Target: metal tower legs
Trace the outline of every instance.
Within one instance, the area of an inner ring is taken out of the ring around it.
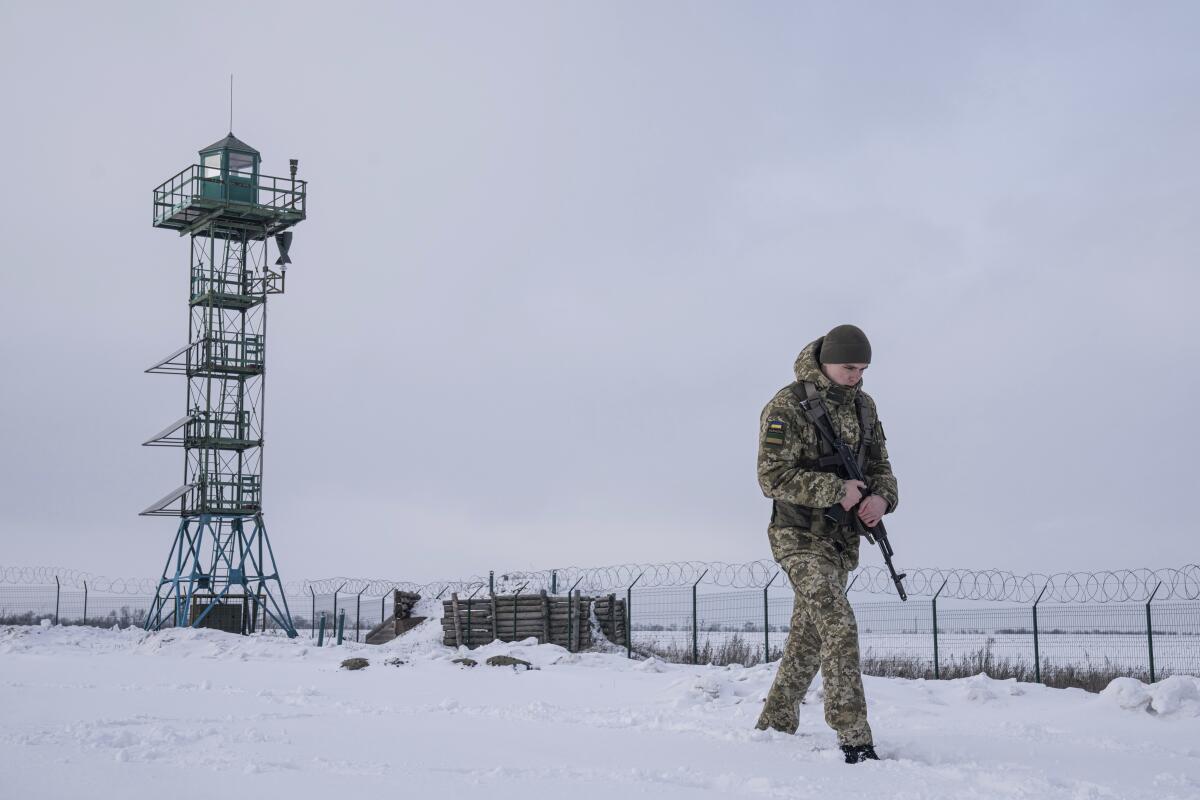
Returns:
[[[209,627],[217,619],[208,620],[215,609],[241,605],[240,626],[242,633],[254,632],[256,620],[268,615],[290,638],[296,635],[262,514],[251,517],[204,515],[182,518],[145,624],[146,630],[158,630],[165,625],[177,627]]]

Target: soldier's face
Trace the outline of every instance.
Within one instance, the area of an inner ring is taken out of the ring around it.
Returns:
[[[836,384],[842,386],[851,387],[857,385],[862,379],[863,374],[869,365],[865,364],[827,364],[822,366],[822,370],[828,378]]]

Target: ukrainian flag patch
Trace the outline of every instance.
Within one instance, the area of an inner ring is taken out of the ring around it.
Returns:
[[[782,420],[774,419],[768,421],[764,439],[764,444],[768,446],[777,447],[781,447],[784,445],[786,436],[786,425]]]

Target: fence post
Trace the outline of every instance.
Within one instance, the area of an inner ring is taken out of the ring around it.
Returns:
[[[58,575],[55,576],[56,586],[56,600],[54,624],[58,626],[60,618],[59,614],[60,610],[60,593],[61,587]]]
[[[342,645],[343,641],[345,618],[345,609],[342,609],[339,616],[337,618],[337,628],[336,643],[338,646]]]
[[[356,618],[355,623],[356,641],[361,641],[361,627],[360,623],[361,613],[361,597],[364,591],[365,592],[367,587],[365,586],[358,594],[356,600]]]
[[[83,584],[84,589],[84,593],[83,614],[82,624],[86,626],[87,622],[88,591],[87,581],[84,581]]]
[[[574,591],[583,578],[582,575],[568,591],[567,596],[568,627],[567,630],[567,648],[569,652],[574,652],[573,644],[574,640],[574,620],[576,607],[572,599]]]
[[[386,607],[385,605],[387,594],[386,592],[381,595],[381,626],[386,620]]]
[[[310,635],[315,635],[317,622],[316,610],[315,591],[310,584],[310,593],[312,597],[312,610],[310,624]]]
[[[698,615],[697,602],[698,604],[697,589],[698,585],[709,570],[707,568],[692,586],[692,632],[693,636],[692,661],[693,665],[698,663]]]
[[[511,641],[517,641],[517,630],[518,616],[517,611],[519,594],[527,586],[527,582],[518,587],[513,596],[513,611],[512,618],[513,622],[512,629],[512,637]]]
[[[764,652],[763,663],[769,663],[770,658],[769,645],[769,611],[768,590],[780,573],[777,571],[768,583],[764,586],[763,593],[764,627]]]
[[[321,612],[318,629],[317,640],[317,646],[322,647],[323,645],[326,622],[326,616],[325,612]]]
[[[557,570],[553,570],[551,576],[551,585],[550,594],[553,595],[557,593]]]
[[[625,622],[626,632],[627,658],[632,658],[631,652],[632,630],[631,632],[632,616],[631,595],[632,589],[644,574],[644,570],[627,588],[626,618]]]
[[[1162,584],[1160,580],[1146,604],[1147,643],[1148,641],[1150,682],[1155,684],[1156,680],[1153,645],[1152,621],[1151,612],[1151,604]]]
[[[488,584],[489,588],[489,594],[494,594],[494,571],[489,569],[489,580]]]
[[[1032,613],[1035,665],[1035,682],[1041,683],[1040,666],[1039,632],[1038,621],[1038,605],[1050,583],[1048,581],[1038,596],[1033,605]]]
[[[933,640],[934,656],[933,655],[934,676],[935,680],[940,679],[938,640],[937,599],[943,589],[948,581],[946,578],[937,592],[934,596],[931,604],[932,608]]]
[[[333,623],[336,625],[338,617],[338,593],[343,589],[346,584],[345,580],[335,591],[333,594],[333,608],[332,612],[333,616]]]
[[[581,590],[574,590],[576,614],[579,620],[573,633],[574,637],[573,645],[576,651],[581,647],[582,630],[585,623],[582,616],[582,605]]]

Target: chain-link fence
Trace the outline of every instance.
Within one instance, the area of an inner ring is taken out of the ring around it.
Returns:
[[[87,589],[70,589],[59,586],[40,586],[10,585],[0,583],[0,624],[37,624],[45,618],[56,624],[71,625],[90,625],[98,627],[119,627],[140,626],[144,623],[152,598],[148,596],[98,594]]]
[[[374,596],[365,592],[344,593],[340,592],[321,593],[287,594],[285,598],[298,633],[316,638],[319,632],[322,616],[325,620],[327,635],[334,635],[340,622],[346,640],[364,641],[372,630],[391,618],[394,613],[394,593],[390,591],[385,594]],[[268,630],[278,627],[269,620]]]
[[[143,626],[153,602],[152,596],[98,594],[87,589],[68,589],[61,586],[31,586],[0,583],[0,625],[35,625],[44,620],[63,625],[88,625],[101,628]],[[284,596],[298,634],[316,637],[322,614],[325,618],[327,635],[333,636],[341,616],[345,639],[362,641],[372,629],[392,616],[394,609],[394,593],[374,597],[363,594],[318,594],[312,592]],[[266,611],[265,605],[259,605],[254,626],[256,630],[278,631],[280,627]]]
[[[1004,573],[930,570],[940,581],[927,581],[926,600],[867,602],[875,580],[868,575],[849,595],[856,612],[865,673],[936,679],[982,673],[1056,685],[1098,688],[1121,674],[1152,681],[1168,674],[1200,674],[1200,606],[1194,565],[1181,570],[1129,571],[1086,577],[1080,572],[1047,579],[1039,592],[1027,592],[1028,578]],[[623,645],[635,656],[655,656],[678,662],[749,665],[779,658],[790,630],[794,594],[783,580],[723,564],[714,584],[708,570],[692,569],[660,568],[649,586],[638,586],[639,572],[619,573],[628,584],[616,595],[625,600],[630,633]],[[61,625],[142,626],[153,599],[126,581],[122,595],[96,591],[83,578],[67,583],[50,574],[53,585],[0,581],[0,624],[36,624],[45,619]],[[319,638],[323,619],[326,640],[333,641],[340,623],[345,640],[361,641],[393,615],[393,587],[411,589],[415,584],[345,579],[301,582],[283,596],[299,635]],[[477,580],[418,586],[428,598],[463,585],[502,593],[514,576],[506,574]],[[939,594],[951,584],[954,598],[994,601],[948,607]],[[268,616],[256,620],[255,629],[273,631],[279,626]],[[564,588],[557,571],[547,571],[548,589]],[[737,588],[744,573],[756,588]],[[577,582],[588,580],[586,570],[572,570]],[[609,572],[590,571],[609,579]]]
[[[923,678],[951,678],[986,672],[994,677],[1043,682],[1051,685],[1101,688],[1116,676],[1131,676],[1152,682],[1169,674],[1200,674],[1200,601],[1152,601],[1139,604],[1003,605],[945,608],[935,600],[906,602],[854,602],[864,671],[870,674]],[[780,590],[698,592],[693,588],[637,589],[628,591],[632,652],[679,662],[750,665],[779,657],[791,628],[793,593]]]

